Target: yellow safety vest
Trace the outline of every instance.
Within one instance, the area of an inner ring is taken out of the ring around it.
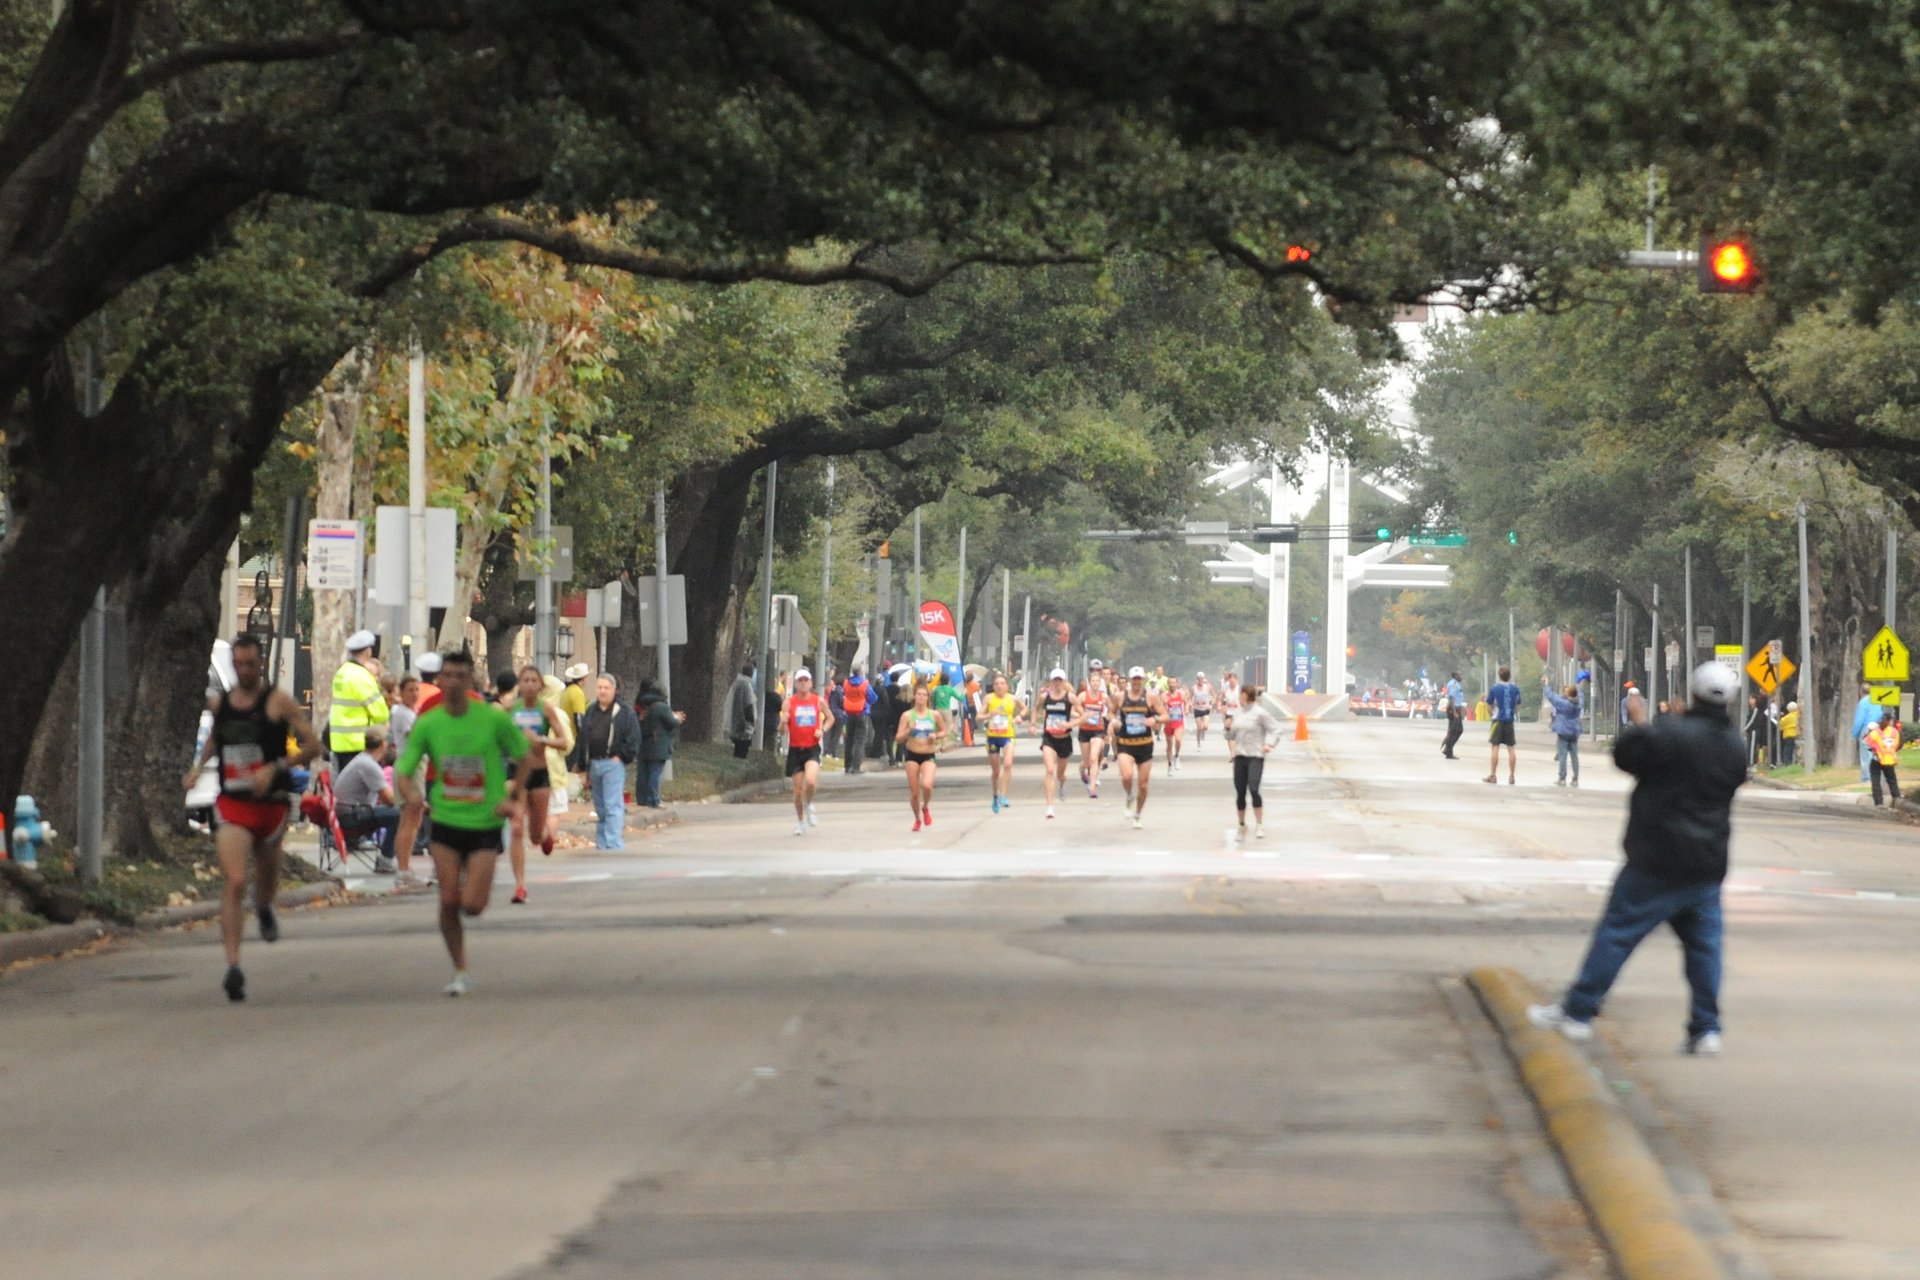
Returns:
[[[1900,734],[1896,725],[1883,728],[1877,727],[1867,731],[1866,740],[1877,761],[1884,767],[1892,767],[1898,764],[1900,745]]]
[[[365,748],[365,729],[370,725],[386,725],[389,720],[389,711],[378,680],[366,667],[356,661],[346,661],[336,672],[332,685],[329,718],[329,746],[336,753],[360,751]]]

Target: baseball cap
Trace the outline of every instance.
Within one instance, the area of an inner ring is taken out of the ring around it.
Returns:
[[[443,668],[442,656],[438,652],[429,651],[420,655],[416,663],[416,667],[422,676],[437,675]]]
[[[1702,663],[1694,672],[1691,681],[1692,697],[1702,702],[1724,707],[1732,703],[1737,696],[1739,680],[1728,666],[1717,660]]]
[[[1128,673],[1128,678],[1145,678],[1147,673],[1143,667],[1139,666],[1133,666]]]
[[[794,674],[794,680],[812,680],[812,674],[810,669],[804,667],[797,670]]]
[[[1049,679],[1057,679],[1064,680],[1068,678],[1067,673],[1063,668],[1056,667],[1051,670],[1049,675]]]
[[[1096,658],[1090,660],[1089,665],[1089,670],[1101,670],[1105,669],[1104,661]]]

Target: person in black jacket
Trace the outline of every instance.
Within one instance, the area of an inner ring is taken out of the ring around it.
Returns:
[[[1731,804],[1748,773],[1746,748],[1728,713],[1739,694],[1739,677],[1718,661],[1703,664],[1692,674],[1692,702],[1683,715],[1665,717],[1648,726],[1644,699],[1632,694],[1628,711],[1632,725],[1621,733],[1614,750],[1616,764],[1636,778],[1624,842],[1626,862],[1617,877],[1578,976],[1559,1004],[1530,1006],[1527,1014],[1536,1027],[1556,1029],[1576,1043],[1592,1039],[1592,1022],[1624,964],[1641,941],[1662,924],[1670,924],[1681,943],[1691,1002],[1683,1053],[1714,1055],[1722,1048],[1718,996],[1721,977],[1722,927],[1721,887],[1727,873]]]
[[[641,747],[641,728],[634,712],[617,698],[617,680],[612,674],[601,674],[596,683],[596,699],[581,717],[580,743],[587,757],[588,775],[597,820],[595,845],[602,850],[624,849],[624,825],[626,769],[637,757]]]

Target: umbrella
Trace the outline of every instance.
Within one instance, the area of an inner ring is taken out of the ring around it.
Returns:
[[[891,681],[903,673],[912,672],[913,664],[909,662],[899,662],[888,668],[886,673],[887,679]]]
[[[975,678],[984,678],[988,673],[988,667],[978,663],[968,663],[963,666],[963,670],[966,675]]]

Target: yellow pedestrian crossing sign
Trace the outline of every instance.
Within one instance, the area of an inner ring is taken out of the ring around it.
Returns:
[[[1777,691],[1780,685],[1797,671],[1797,665],[1782,652],[1780,644],[1776,640],[1765,649],[1757,651],[1746,666],[1746,673],[1762,691],[1770,695]]]
[[[1898,685],[1869,685],[1871,698],[1875,705],[1893,708],[1897,710],[1900,706],[1900,691]]]
[[[1863,650],[1863,676],[1869,682],[1906,682],[1909,678],[1909,650],[1890,627],[1883,626],[1872,638]]]

